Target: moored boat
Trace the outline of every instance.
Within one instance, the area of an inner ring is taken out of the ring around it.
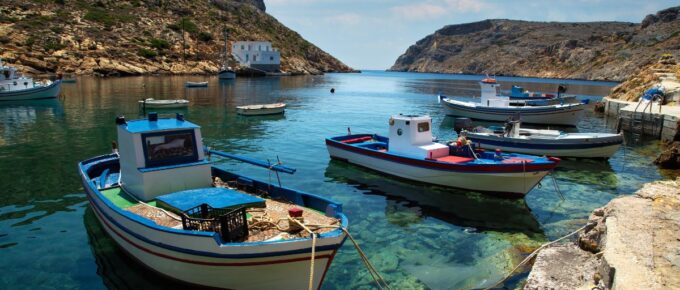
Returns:
[[[227,38],[228,34],[226,28],[223,30],[224,38],[224,44],[222,57],[223,59],[222,61],[222,65],[219,72],[218,73],[218,78],[221,79],[234,79],[236,78],[236,74],[234,70],[229,66],[228,65],[228,60],[227,62],[228,56],[228,45]]]
[[[218,288],[241,289],[287,289],[320,288],[325,275],[339,247],[343,244],[346,234],[343,228],[348,224],[341,205],[319,196],[256,180],[212,165],[209,159],[210,155],[226,157],[265,167],[274,171],[291,173],[295,170],[279,164],[274,165],[213,150],[204,150],[199,126],[187,121],[180,115],[175,118],[160,118],[151,113],[148,119],[129,121],[119,117],[117,123],[119,152],[92,158],[79,163],[79,171],[90,205],[103,228],[123,250],[147,267],[169,278],[196,285]]]
[[[285,112],[286,104],[284,103],[273,103],[271,104],[257,104],[253,105],[237,106],[237,113],[241,115],[253,116],[256,115],[266,115],[281,114]]]
[[[480,128],[472,132],[464,132],[468,138],[480,147],[486,149],[500,149],[504,151],[523,153],[528,154],[561,157],[594,158],[609,158],[618,150],[623,142],[623,134],[603,133],[567,133],[556,130],[525,129],[520,127],[521,121],[508,121],[503,128],[494,127],[486,128]]]
[[[191,82],[187,81],[185,84],[186,87],[206,87],[208,86],[208,82],[207,81],[203,82]]]
[[[157,100],[153,98],[148,98],[137,102],[144,108],[164,109],[164,108],[168,109],[177,108],[184,108],[189,105],[190,101],[182,99],[166,100]]]
[[[440,94],[439,99],[444,107],[448,115],[471,118],[481,120],[500,121],[504,121],[511,117],[519,115],[525,123],[546,124],[576,126],[583,116],[585,107],[585,104],[561,104],[541,106],[512,106],[509,97],[505,96],[498,96],[497,90],[499,86],[494,79],[486,78],[480,82],[481,90],[481,102],[461,101],[441,95]]]
[[[524,196],[550,172],[557,166],[559,159],[517,154],[506,154],[498,152],[486,152],[474,150],[470,144],[465,144],[464,140],[459,144],[446,145],[432,141],[431,118],[426,116],[397,115],[390,118],[389,138],[375,134],[356,134],[326,138],[326,145],[331,157],[396,176],[416,181],[476,191],[496,193],[510,197]]]
[[[14,67],[4,65],[0,58],[0,101],[15,101],[39,99],[56,98],[60,92],[62,82],[59,80],[53,81],[35,82],[32,78],[19,75]]]

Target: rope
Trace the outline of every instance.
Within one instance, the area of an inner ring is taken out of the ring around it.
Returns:
[[[371,263],[366,255],[361,249],[358,244],[353,238],[346,228],[341,227],[342,231],[349,237],[353,244],[355,248],[359,254],[374,280],[380,289],[384,289],[393,290],[387,283],[384,279]]]
[[[487,290],[495,287],[506,281],[515,271],[529,261],[541,250],[568,237],[569,237],[579,232],[588,226],[588,223],[580,228],[566,235],[551,242],[542,245],[535,250],[515,267],[502,279],[491,286],[483,289]]]
[[[523,191],[527,192],[526,191],[526,161],[522,160],[523,170]]]
[[[309,228],[299,221],[291,217],[288,217],[288,220],[296,223],[312,235],[312,249],[311,256],[310,269],[309,286],[308,290],[313,290],[314,282],[313,284],[314,270],[315,255],[316,241],[316,234],[312,231]]]

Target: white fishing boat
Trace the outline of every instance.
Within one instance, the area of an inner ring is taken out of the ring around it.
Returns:
[[[520,127],[521,121],[508,121],[504,127],[477,128],[474,132],[462,132],[473,142],[482,148],[494,150],[499,149],[505,151],[536,155],[563,157],[590,158],[609,158],[618,150],[623,142],[623,134],[603,133],[567,133],[556,130],[525,129]]]
[[[229,66],[228,65],[228,49],[227,32],[226,27],[223,31],[224,37],[224,45],[222,57],[223,57],[222,61],[222,65],[219,72],[218,73],[218,78],[221,79],[234,79],[236,78],[236,74],[234,70]]]
[[[481,102],[463,101],[456,100],[452,98],[440,95],[439,99],[446,111],[447,115],[483,120],[498,121],[505,121],[512,117],[519,115],[524,122],[536,124],[546,124],[576,126],[583,116],[585,107],[585,104],[561,104],[542,106],[512,106],[509,96],[498,96],[499,84],[493,78],[485,78],[480,82],[481,90]]]
[[[35,82],[32,78],[19,75],[15,67],[5,66],[0,58],[0,101],[16,101],[38,99],[56,98],[60,92],[62,82],[59,80],[53,81]]]
[[[79,172],[90,205],[106,233],[128,254],[145,266],[171,279],[203,287],[234,289],[319,289],[335,255],[347,236],[348,220],[342,212],[342,205],[320,196],[253,179],[211,164],[210,156],[229,158],[263,167],[276,172],[293,173],[294,169],[278,164],[272,164],[219,151],[204,149],[200,127],[186,120],[179,113],[176,118],[160,118],[155,114],[150,114],[148,119],[128,121],[121,117],[116,118],[119,150],[111,154],[95,157],[79,163]]]
[[[511,153],[476,151],[472,145],[461,140],[452,144],[444,144],[433,142],[431,130],[431,118],[427,116],[396,115],[390,118],[389,127],[389,138],[375,134],[353,134],[327,138],[326,145],[331,158],[342,160],[388,174],[416,181],[482,192],[488,192],[510,197],[523,197],[558,165],[559,159],[551,157],[542,157]]]
[[[140,106],[147,108],[161,109],[165,108],[169,109],[176,108],[184,108],[189,105],[190,101],[182,99],[166,100],[157,100],[153,98],[147,98],[139,101]]]
[[[237,113],[241,115],[253,116],[254,115],[266,115],[281,114],[285,112],[286,104],[284,103],[273,103],[271,104],[257,104],[253,105],[237,106]]]
[[[203,82],[191,82],[187,81],[185,84],[186,87],[208,87],[208,83],[207,81]]]

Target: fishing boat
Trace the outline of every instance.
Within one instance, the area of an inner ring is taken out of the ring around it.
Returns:
[[[519,154],[506,154],[499,151],[491,152],[476,150],[465,139],[448,144],[433,142],[431,127],[431,120],[430,116],[397,115],[391,117],[389,123],[389,137],[372,134],[350,134],[326,139],[326,145],[331,158],[342,160],[378,171],[410,180],[482,192],[489,192],[511,197],[524,196],[549,173],[557,166],[559,159],[550,157],[541,157]]]
[[[207,81],[201,82],[189,82],[189,81],[185,83],[186,88],[187,87],[206,87],[208,86],[208,82]]]
[[[483,120],[498,121],[504,121],[517,115],[521,116],[522,120],[527,123],[575,126],[582,119],[584,112],[585,104],[561,104],[541,106],[512,106],[509,97],[498,95],[499,84],[493,78],[485,78],[480,82],[481,90],[481,102],[461,101],[442,95],[438,97],[441,103],[445,108],[447,115]]]
[[[236,75],[235,71],[228,65],[227,57],[228,59],[228,45],[227,36],[228,36],[226,28],[223,30],[224,38],[224,44],[222,58],[222,65],[219,72],[218,73],[218,78],[221,79],[236,79]]]
[[[59,95],[61,87],[61,80],[52,81],[36,82],[32,78],[19,75],[15,67],[5,66],[0,58],[0,101],[15,101],[39,99],[55,98]]]
[[[166,100],[157,100],[153,98],[147,98],[139,101],[140,106],[141,106],[145,109],[149,108],[158,109],[167,109],[180,108],[184,108],[188,106],[190,102],[187,100],[182,99]]]
[[[550,105],[578,103],[580,102],[575,95],[564,95],[567,89],[565,85],[559,85],[556,94],[531,92],[520,86],[512,85],[509,96],[511,105],[520,106],[526,105],[531,106],[545,106]]]
[[[253,105],[237,106],[237,113],[241,115],[251,116],[258,115],[265,115],[282,114],[285,112],[286,104],[284,103],[273,103],[271,104],[257,104]]]
[[[211,164],[211,158],[224,157],[263,167],[278,173],[294,173],[296,169],[214,150],[204,149],[200,127],[186,120],[179,114],[174,118],[158,118],[158,114],[150,113],[147,119],[128,121],[123,117],[117,117],[118,150],[111,154],[98,156],[78,163],[79,172],[91,207],[105,231],[125,252],[145,266],[171,279],[195,285],[216,288],[243,289],[319,289],[334,256],[345,240],[348,221],[342,210],[342,205],[320,196],[257,180]]]
[[[528,154],[561,157],[592,158],[609,158],[618,150],[623,142],[623,134],[603,133],[566,133],[558,130],[530,129],[521,128],[521,121],[515,120],[506,122],[506,126],[500,127],[478,128],[472,132],[463,132],[472,141],[482,148],[487,149],[500,149],[504,151],[523,153]]]

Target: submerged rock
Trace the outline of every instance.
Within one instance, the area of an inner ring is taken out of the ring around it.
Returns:
[[[660,168],[669,169],[675,169],[680,168],[680,141],[675,141],[666,145],[664,151],[654,160],[654,164],[657,164]]]

